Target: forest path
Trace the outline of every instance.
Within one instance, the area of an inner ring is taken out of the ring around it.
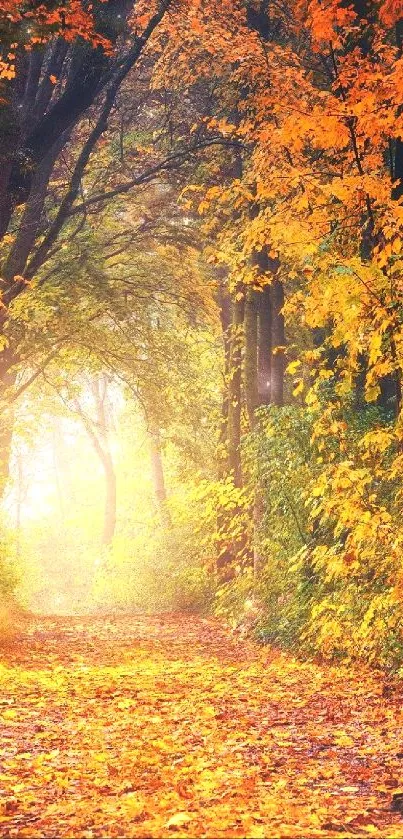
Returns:
[[[381,681],[365,671],[344,671],[302,663],[277,652],[232,639],[215,621],[181,616],[40,619],[20,638],[0,649],[0,836],[42,837],[331,837],[344,836],[403,837],[403,816],[391,810],[392,796],[403,790],[403,760],[396,754],[403,750],[403,712],[399,696],[384,700]]]

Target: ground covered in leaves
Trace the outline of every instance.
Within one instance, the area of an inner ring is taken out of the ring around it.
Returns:
[[[185,616],[92,619],[41,619],[25,631],[24,635],[1,648],[0,733],[0,835],[4,837],[329,837],[346,836],[403,837],[403,815],[390,808],[400,806],[399,792],[403,789],[403,707],[399,690],[386,691],[381,678],[365,672],[318,667],[265,648],[232,639],[216,622]]]

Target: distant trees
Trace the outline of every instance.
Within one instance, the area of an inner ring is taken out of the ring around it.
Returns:
[[[115,534],[117,511],[117,497],[116,474],[110,441],[110,430],[112,418],[111,411],[111,404],[108,398],[108,379],[104,373],[92,375],[88,382],[92,400],[92,405],[90,411],[84,407],[76,396],[73,400],[72,405],[74,410],[79,416],[88,435],[95,452],[101,462],[105,478],[105,498],[102,537],[102,545],[109,546]]]

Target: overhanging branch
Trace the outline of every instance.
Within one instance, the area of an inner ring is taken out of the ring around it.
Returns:
[[[89,198],[85,201],[71,208],[68,216],[73,216],[80,212],[84,212],[89,206],[109,200],[117,196],[128,192],[135,187],[149,182],[162,172],[169,171],[192,157],[192,155],[214,146],[220,146],[239,149],[246,148],[241,142],[236,140],[227,140],[224,138],[216,137],[196,144],[171,155],[148,169],[144,172],[132,179],[118,185],[112,189]]]

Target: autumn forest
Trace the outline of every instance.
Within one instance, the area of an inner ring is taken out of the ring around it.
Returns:
[[[350,837],[403,838],[403,0],[0,0],[0,836],[67,839],[125,837],[148,839],[298,839]]]

